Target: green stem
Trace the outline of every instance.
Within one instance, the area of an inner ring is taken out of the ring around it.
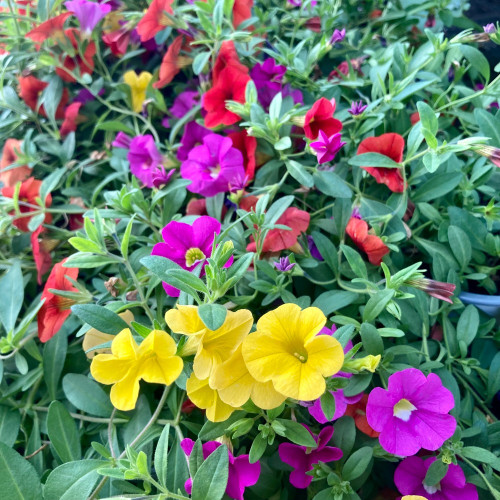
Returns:
[[[491,485],[487,478],[484,474],[478,467],[465,457],[461,455],[459,455],[461,459],[477,472],[486,484],[489,490],[492,494],[495,499],[496,500],[500,500],[500,494],[496,488]]]

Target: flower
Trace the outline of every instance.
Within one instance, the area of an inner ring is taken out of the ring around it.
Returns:
[[[367,254],[369,262],[374,265],[380,265],[383,257],[391,251],[389,249],[384,243],[381,238],[373,234],[368,234],[368,225],[365,220],[361,220],[356,217],[351,217],[346,227],[346,232],[357,246],[359,248]]]
[[[276,269],[281,272],[286,272],[291,271],[296,264],[297,263],[290,263],[289,256],[285,256],[287,257],[280,257],[279,261],[273,263]]]
[[[335,45],[333,44],[341,42],[345,39],[346,31],[344,27],[342,30],[335,29],[333,34],[330,39],[330,45]]]
[[[212,71],[212,79],[214,86],[220,78],[220,75],[223,70],[229,66],[240,73],[248,74],[249,70],[245,65],[241,64],[233,41],[223,41],[222,43],[213,68]]]
[[[130,148],[127,157],[130,164],[131,173],[144,183],[145,186],[150,188],[154,186],[155,179],[158,172],[161,172],[163,158],[161,154],[158,150],[152,135],[148,134],[146,135],[140,135],[133,138],[130,143]]]
[[[257,331],[249,335],[243,342],[243,356],[249,372],[259,382],[272,381],[276,390],[287,397],[306,401],[315,400],[325,392],[326,385],[324,378],[335,374],[340,370],[344,357],[341,346],[335,338],[326,335],[316,336],[326,323],[326,318],[319,308],[311,307],[307,308],[302,311],[298,305],[289,303],[263,315],[257,323]]]
[[[323,97],[314,103],[313,107],[305,114],[304,129],[305,135],[308,139],[315,140],[318,136],[321,129],[328,137],[330,137],[340,132],[342,128],[342,123],[333,117],[336,105],[335,99],[329,100]]]
[[[189,56],[180,56],[181,50],[188,52],[191,50],[190,45],[191,38],[183,35],[179,35],[174,39],[172,43],[168,48],[162,60],[159,73],[159,80],[153,84],[154,88],[158,89],[162,88],[171,82],[184,66],[191,64],[192,60]]]
[[[286,67],[282,65],[277,65],[275,60],[271,58],[267,58],[263,63],[257,63],[250,72],[250,75],[256,87],[260,104],[266,109],[268,108],[273,98],[282,88],[282,81],[286,71]]]
[[[136,71],[130,70],[123,75],[124,81],[131,89],[132,101],[132,108],[134,112],[138,113],[142,111],[143,104],[146,98],[146,90],[153,76],[151,73],[144,71],[137,75]]]
[[[123,27],[105,34],[102,37],[103,42],[110,47],[112,53],[116,56],[121,56],[125,54],[129,45],[132,33],[127,27]]]
[[[290,475],[290,483],[296,488],[304,489],[308,487],[312,481],[313,476],[306,473],[312,471],[314,465],[320,462],[327,463],[341,459],[343,455],[342,451],[338,448],[327,445],[333,435],[334,430],[333,426],[324,427],[316,437],[305,424],[305,428],[310,432],[317,444],[316,448],[310,449],[306,447],[290,443],[281,443],[278,450],[280,459],[294,469]]]
[[[153,0],[145,14],[136,27],[137,32],[142,42],[145,42],[155,37],[156,34],[161,31],[167,26],[171,25],[171,22],[166,13],[173,15],[173,11],[171,5],[174,0]]]
[[[112,143],[112,146],[118,148],[126,149],[130,149],[131,141],[132,143],[132,138],[123,132],[119,132]]]
[[[245,173],[243,165],[243,157],[239,150],[232,147],[232,142],[230,138],[221,136],[216,134],[210,134],[203,137],[203,144],[194,148],[189,152],[188,157],[181,165],[180,173],[183,178],[192,180],[191,184],[186,188],[190,191],[208,197],[214,196],[219,193],[228,191],[230,183],[234,180],[245,177]]]
[[[19,208],[21,215],[13,220],[13,225],[23,232],[31,232],[28,226],[31,219],[31,217],[24,215],[37,210],[34,206],[38,206],[37,201],[40,195],[40,188],[43,182],[30,177],[22,183],[18,194]],[[1,191],[2,196],[9,198],[13,198],[15,190],[15,186],[3,187]],[[52,222],[52,216],[50,213],[46,213],[42,223],[49,224]],[[50,207],[52,203],[52,198],[50,194],[47,194],[45,201],[45,207]],[[16,213],[13,211],[8,214],[12,216]]]
[[[183,359],[176,355],[177,346],[171,336],[162,330],[152,330],[138,347],[129,329],[123,329],[114,339],[111,346],[111,354],[99,354],[93,358],[90,370],[93,378],[100,383],[112,386],[110,394],[111,403],[119,410],[128,411],[135,408],[139,392],[139,381],[144,379],[144,382],[168,385],[172,384],[179,376],[183,368]]]
[[[35,231],[31,233],[31,244],[33,252],[33,256],[35,264],[37,271],[37,281],[39,285],[42,283],[42,277],[52,266],[52,258],[50,252],[45,248],[43,244],[40,246],[39,236],[45,230],[41,224]]]
[[[78,276],[78,268],[66,268],[62,266],[67,261],[65,259],[53,266],[43,290],[41,298],[44,302],[39,311],[37,316],[38,328],[38,335],[41,342],[46,342],[52,338],[61,328],[65,321],[71,313],[70,307],[75,303],[72,299],[56,295],[49,290],[53,289],[68,292],[77,292],[78,290],[66,277],[76,280]]]
[[[357,151],[358,155],[366,153],[378,153],[387,156],[397,163],[402,161],[405,142],[401,135],[394,133],[387,133],[377,137],[370,137],[363,140],[360,144]],[[377,183],[386,185],[392,192],[404,192],[406,185],[399,168],[390,168],[363,166],[362,168],[375,178]]]
[[[2,156],[0,162],[0,181],[4,187],[13,187],[19,182],[24,180],[30,176],[31,170],[28,165],[24,165],[14,166],[15,163],[18,162],[21,151],[22,141],[12,138],[8,138],[5,142],[3,147]]]
[[[31,30],[25,36],[35,42],[36,49],[39,50],[42,42],[50,38],[54,38],[58,40],[64,39],[64,33],[63,26],[66,20],[72,15],[71,12],[66,12],[49,19]]]
[[[194,120],[186,124],[183,135],[180,141],[181,145],[177,151],[177,160],[182,161],[187,160],[190,151],[195,147],[203,143],[203,138],[207,135],[213,132],[198,124]]]
[[[86,0],[72,0],[65,3],[66,8],[76,16],[80,24],[80,27],[87,36],[90,36],[95,27],[105,16],[111,12],[112,8],[110,5],[93,2]]]
[[[496,32],[496,28],[494,24],[495,23],[490,23],[484,26],[483,27],[484,32],[488,34],[492,34]]]
[[[500,149],[492,146],[485,145],[481,145],[473,148],[473,150],[477,153],[487,158],[495,165],[500,168]]]
[[[94,69],[94,62],[93,58],[96,53],[95,41],[90,41],[85,44],[81,38],[76,36],[81,34],[76,28],[70,28],[63,31],[66,38],[72,46],[75,54],[73,57],[69,55],[64,56],[62,62],[63,68],[60,67],[56,68],[56,72],[65,82],[76,82],[76,79],[68,72],[74,72],[76,68],[78,68],[80,75],[88,74],[92,74]],[[83,57],[79,55],[83,51]],[[84,49],[82,51],[82,44]]]
[[[38,79],[31,75],[24,77],[19,77],[20,94],[19,94],[28,107],[37,112],[42,116],[47,116],[43,105],[39,106],[39,96],[48,85],[48,83]],[[64,110],[69,98],[69,92],[67,88],[64,87],[61,98],[55,113],[55,118],[60,119],[64,118]]]
[[[182,118],[188,112],[197,105],[200,97],[197,90],[185,90],[178,95],[175,99],[170,111],[174,117],[178,118]]]
[[[79,111],[80,107],[82,106],[82,102],[74,102],[68,106],[67,106],[64,112],[64,120],[61,126],[60,131],[61,137],[64,137],[70,133],[76,131],[78,121]]]
[[[203,269],[207,263],[206,260],[211,255],[214,238],[214,234],[219,234],[221,229],[221,223],[214,218],[207,216],[202,216],[195,220],[192,225],[175,221],[168,223],[162,230],[162,234],[164,242],[157,243],[153,248],[152,255],[157,255],[172,260],[183,268],[189,271],[193,271],[198,265],[202,265],[201,276],[205,275]],[[179,297],[179,290],[166,283],[162,284],[168,296]],[[229,266],[232,261],[232,259],[225,265]]]
[[[387,391],[380,387],[373,389],[369,396],[366,412],[369,425],[375,430],[380,432],[379,441],[383,449],[392,454],[403,456],[415,455],[422,448],[434,451],[441,447],[444,442],[452,436],[455,431],[457,423],[454,417],[448,414],[454,406],[454,399],[452,393],[442,385],[440,378],[435,374],[431,373],[426,377],[419,369],[409,368],[393,374],[389,378]]]
[[[227,135],[233,143],[233,147],[240,151],[243,156],[243,164],[245,172],[245,176],[249,182],[254,178],[256,167],[256,156],[257,142],[256,138],[248,135],[247,131],[244,129],[237,132],[233,132]]]
[[[366,414],[366,407],[368,400],[368,394],[362,394],[361,398],[358,402],[353,404],[351,402],[347,407],[345,414],[347,416],[351,416],[354,420],[356,427],[362,432],[368,436],[374,438],[379,436],[379,432],[373,430],[370,426],[367,419]]]
[[[251,18],[251,11],[254,1],[255,0],[235,0],[234,2],[232,14],[233,16],[233,25],[235,28],[245,21]]]
[[[312,149],[316,152],[319,165],[333,160],[338,152],[346,143],[341,140],[341,134],[339,133],[333,134],[332,136],[328,137],[323,130],[319,130],[319,140],[310,144],[311,149]]]
[[[316,245],[314,241],[313,236],[309,235],[307,235],[307,242],[309,251],[312,257],[317,260],[322,261],[324,260]]]
[[[351,108],[347,110],[351,115],[356,116],[361,114],[365,111],[368,106],[367,105],[363,105],[362,101],[357,102],[353,101],[351,105]]]
[[[479,498],[476,486],[466,482],[465,476],[463,471],[459,465],[449,464],[447,472],[438,484],[432,485],[428,485],[423,482],[429,467],[438,459],[435,457],[424,459],[416,456],[412,456],[404,459],[397,467],[394,476],[394,481],[399,491],[404,495],[424,495],[427,500],[476,500]]]
[[[406,495],[402,497],[401,500],[429,500],[426,498],[421,496],[413,495]]]
[[[225,493],[231,498],[237,500],[244,500],[244,492],[246,487],[256,484],[260,476],[261,468],[259,462],[249,463],[249,455],[242,455],[235,457],[228,448],[229,461],[228,480]],[[203,458],[206,459],[222,444],[216,441],[209,441],[202,445]],[[188,438],[181,440],[180,446],[188,458],[191,455],[195,442]],[[190,496],[192,491],[192,480],[190,477],[185,483],[185,490]]]
[[[435,281],[435,280],[423,278],[413,280],[408,280],[405,284],[424,291],[431,296],[450,303],[454,302],[450,299],[453,295],[456,285],[451,283]]]
[[[361,372],[366,371],[374,373],[379,364],[381,359],[381,354],[377,355],[369,355],[359,358],[353,358],[345,361],[344,365],[344,369],[349,370],[355,372]]]

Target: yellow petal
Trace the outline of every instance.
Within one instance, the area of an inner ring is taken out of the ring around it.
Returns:
[[[133,361],[124,359],[120,359],[110,354],[100,354],[93,358],[90,370],[93,378],[97,381],[103,384],[112,384],[121,380],[126,376],[133,364]]]
[[[110,396],[111,402],[118,410],[125,411],[133,410],[135,408],[139,392],[139,379],[137,369],[133,368],[127,375],[127,376],[115,384],[111,389]]]
[[[286,396],[276,391],[272,382],[267,382],[263,383],[255,381],[253,385],[251,394],[251,398],[254,404],[260,408],[266,410],[275,408],[282,404],[286,400]]]
[[[320,397],[326,391],[326,385],[324,377],[317,371],[306,363],[302,363],[299,361],[296,363],[289,363],[286,367],[283,363],[283,369],[281,373],[273,378],[273,383],[276,390],[286,396],[297,400],[308,401],[314,400]]]
[[[123,329],[114,339],[111,348],[112,354],[118,358],[131,359],[136,359],[138,347],[136,343],[131,334],[130,329]]]
[[[138,78],[136,72],[132,70],[126,72],[123,76],[124,82],[132,88],[136,86]]]
[[[186,335],[198,335],[203,334],[206,328],[199,316],[196,306],[184,306],[178,305],[176,309],[172,309],[166,312],[165,316],[165,320],[170,329],[175,333]]]
[[[151,73],[144,71],[142,72],[141,72],[137,80],[137,86],[143,89],[146,89],[153,76]]]
[[[414,495],[406,495],[401,498],[401,500],[427,500],[427,498],[423,497],[424,496]]]
[[[183,368],[183,363],[182,358],[175,356],[168,358],[161,358],[155,357],[149,358],[142,362],[139,369],[139,376],[145,381],[149,383],[155,383],[169,385],[173,383],[179,376]]]
[[[320,373],[325,377],[333,375],[339,371],[342,367],[344,359],[344,355],[342,347],[336,339],[328,335],[320,335],[313,338],[310,342],[305,345],[308,353],[307,365],[312,369],[314,369]]]
[[[301,311],[299,322],[295,326],[299,331],[299,336],[307,342],[309,340],[315,337],[326,324],[326,317],[320,309],[315,307],[309,307]]]
[[[296,327],[299,321],[301,310],[299,306],[295,304],[290,303],[282,305],[275,309],[265,314],[258,320],[257,327],[257,331],[262,334],[268,335],[280,339],[294,341],[293,334],[293,328],[291,332],[289,326]]]
[[[143,341],[139,347],[138,352],[138,357],[149,356],[150,352],[154,352],[157,357],[164,358],[169,358],[175,355],[177,348],[176,344],[172,337],[166,332],[159,330],[152,330],[149,334]]]

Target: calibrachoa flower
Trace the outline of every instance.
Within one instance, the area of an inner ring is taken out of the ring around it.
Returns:
[[[153,87],[158,89],[162,88],[171,82],[180,71],[184,67],[191,64],[192,60],[190,57],[181,55],[181,51],[187,52],[191,51],[190,46],[191,38],[183,35],[180,35],[174,39],[172,43],[168,48],[162,60],[159,73],[159,80],[153,84]]]
[[[294,263],[290,263],[289,255],[285,257],[280,257],[279,261],[278,262],[274,262],[273,264],[278,271],[282,272],[286,272],[291,271],[296,264]]]
[[[341,134],[339,133],[333,134],[332,136],[328,137],[326,133],[321,130],[320,129],[319,134],[318,141],[310,143],[310,146],[317,154],[318,163],[321,164],[332,161],[335,157],[338,151],[347,143],[341,140]]]
[[[103,384],[112,385],[110,396],[112,404],[121,411],[128,411],[135,408],[139,392],[139,381],[143,380],[149,383],[170,385],[177,379],[182,371],[183,365],[182,357],[176,356],[177,345],[171,336],[164,331],[156,330],[151,331],[138,347],[129,329],[124,329],[114,338],[111,348],[111,354],[99,354],[93,358],[90,370],[94,379]]]
[[[19,77],[20,96],[28,107],[37,112],[42,116],[47,116],[43,104],[39,107],[39,101],[40,95],[48,85],[48,83],[38,79],[31,75],[24,77]],[[64,119],[64,110],[69,99],[69,92],[67,88],[64,87],[61,98],[56,110],[55,115],[55,119]]]
[[[356,403],[348,405],[344,415],[351,416],[354,420],[356,427],[362,432],[368,436],[374,438],[379,436],[379,432],[376,431],[371,428],[367,420],[366,413],[366,407],[368,400],[368,394],[362,394],[361,399]]]
[[[496,28],[494,24],[492,23],[486,24],[488,25],[483,26],[483,29],[485,33],[491,34],[496,32]]]
[[[65,108],[64,115],[64,120],[60,127],[60,131],[61,137],[64,137],[70,133],[76,131],[78,120],[79,114],[79,110],[82,105],[82,102],[74,102]]]
[[[341,30],[335,29],[333,34],[330,39],[330,44],[333,45],[340,42],[344,40],[346,33],[345,27]]]
[[[174,0],[153,0],[145,14],[139,22],[136,28],[142,42],[147,41],[155,37],[156,34],[171,24],[171,22],[166,13],[173,15],[173,11],[171,5]]]
[[[194,90],[185,90],[178,95],[175,99],[170,111],[173,116],[177,118],[181,118],[195,106],[198,104],[200,97],[198,91]]]
[[[188,159],[182,163],[180,171],[182,177],[193,182],[186,188],[192,192],[202,194],[203,196],[210,197],[222,192],[227,192],[232,181],[245,177],[242,154],[232,146],[232,142],[230,138],[221,136],[216,134],[210,134],[203,137],[203,144],[192,149],[188,155]]]
[[[71,313],[71,307],[75,302],[71,299],[56,295],[50,291],[51,289],[69,292],[76,292],[78,291],[66,277],[76,280],[78,276],[78,268],[65,268],[63,265],[66,259],[53,266],[42,293],[41,300],[45,300],[37,315],[38,329],[38,335],[41,342],[46,342],[52,338],[61,328],[68,317]]]
[[[327,463],[341,459],[343,455],[342,451],[338,448],[327,445],[332,438],[334,431],[333,426],[324,427],[316,437],[305,424],[304,426],[313,437],[317,444],[317,447],[312,449],[302,446],[290,443],[284,443],[280,444],[278,449],[280,458],[283,462],[289,465],[294,469],[290,475],[290,483],[297,488],[304,489],[308,487],[314,478],[306,472],[312,471],[314,465],[320,462]]]
[[[11,187],[16,186],[17,182],[25,180],[30,175],[31,171],[28,165],[23,165],[13,166],[18,161],[21,151],[22,141],[12,138],[10,138],[5,141],[0,162],[0,181],[4,187]],[[12,167],[8,169],[7,167]]]
[[[31,233],[31,244],[33,252],[33,257],[37,271],[37,281],[39,285],[42,283],[42,277],[45,273],[51,269],[52,265],[52,258],[50,253],[43,244],[43,239],[40,243],[40,234],[46,230],[43,226],[39,226],[35,231]]]
[[[341,346],[337,340],[327,335],[316,336],[326,323],[326,318],[319,308],[311,307],[301,310],[297,304],[285,304],[267,313],[260,318],[257,324],[257,331],[249,335],[243,342],[243,356],[250,374],[260,382],[272,381],[276,390],[287,397],[307,401],[315,400],[325,392],[326,385],[324,377],[332,376],[339,371],[343,363],[344,357]]]
[[[28,32],[25,36],[35,42],[36,49],[39,50],[42,42],[50,38],[53,38],[59,40],[64,39],[64,29],[63,27],[66,20],[72,15],[71,12],[66,12],[54,17],[53,17],[42,23],[35,28]]]
[[[351,108],[347,110],[351,115],[356,116],[361,114],[365,111],[368,106],[364,105],[362,101],[356,102],[358,101],[353,101],[351,105]]]
[[[431,296],[450,303],[454,303],[451,299],[455,290],[456,286],[452,283],[442,282],[424,278],[419,279],[406,281],[406,284],[413,287],[424,291]]]
[[[213,133],[210,130],[198,124],[194,120],[186,124],[183,135],[180,141],[181,145],[177,151],[177,159],[182,162],[182,161],[187,160],[190,151],[195,147],[203,144],[203,140],[205,136]]]
[[[249,182],[254,178],[256,167],[256,156],[257,142],[256,138],[248,135],[247,131],[244,129],[237,132],[233,132],[228,135],[232,142],[234,147],[242,153],[243,157],[243,164],[245,172],[245,176]]]
[[[322,261],[324,260],[316,245],[312,236],[311,235],[307,235],[307,242],[309,251],[312,257],[317,260]]]
[[[447,473],[439,483],[434,485],[426,485],[424,481],[427,471],[432,464],[436,461],[436,457],[424,459],[416,456],[405,458],[396,469],[394,476],[394,481],[401,494],[406,495],[421,495],[428,500],[478,500],[478,494],[476,486],[466,482],[465,476],[463,471],[459,465],[449,464]]]
[[[340,132],[342,128],[342,123],[333,117],[336,105],[335,99],[329,100],[323,97],[314,103],[313,107],[305,114],[304,129],[305,134],[308,139],[315,140],[321,131],[322,131],[329,137]]]
[[[135,71],[131,70],[126,72],[123,76],[125,83],[130,87],[132,99],[132,108],[134,112],[138,113],[142,111],[143,104],[146,98],[146,90],[150,81],[154,77],[151,73],[144,71],[138,75]]]
[[[163,158],[161,154],[158,150],[152,135],[140,135],[133,138],[130,143],[130,147],[127,156],[130,166],[131,173],[144,183],[145,186],[150,188],[154,186],[155,175],[162,167]]]
[[[76,16],[80,24],[80,27],[86,36],[90,35],[96,26],[105,16],[111,12],[112,8],[109,4],[103,4],[86,0],[73,0],[65,2],[66,8]]]
[[[94,62],[93,58],[96,53],[96,47],[94,41],[83,42],[83,57],[79,55],[82,50],[82,44],[81,33],[75,28],[69,28],[64,31],[65,38],[72,46],[75,54],[74,56],[66,55],[62,60],[63,69],[60,67],[56,68],[56,72],[65,82],[76,82],[76,80],[69,72],[74,73],[77,67],[81,76],[85,74],[92,74],[94,69]]]
[[[261,105],[266,109],[268,108],[273,98],[282,89],[282,81],[286,71],[286,67],[282,65],[278,65],[275,60],[271,58],[267,58],[263,63],[257,63],[250,72],[250,76],[255,84],[258,94],[258,99]]]
[[[457,424],[455,418],[447,413],[454,407],[454,399],[452,393],[442,385],[440,378],[432,373],[426,377],[419,369],[409,368],[393,374],[389,378],[387,391],[378,386],[370,392],[366,412],[369,425],[375,430],[380,432],[379,440],[383,449],[392,454],[403,456],[415,455],[421,448],[434,451],[441,447],[445,441],[453,435]]]
[[[366,153],[378,153],[387,156],[397,163],[401,163],[403,157],[403,153],[405,142],[401,135],[394,133],[387,133],[377,137],[370,137],[363,140],[360,144],[357,151],[358,155]],[[375,178],[377,183],[386,185],[392,192],[404,192],[406,186],[403,177],[399,168],[390,168],[363,166],[362,168]]]
[[[229,457],[228,480],[226,490],[226,494],[231,498],[237,500],[244,500],[244,492],[246,487],[256,484],[260,476],[261,468],[259,462],[253,463],[249,463],[249,455],[241,455],[236,457],[228,450]],[[202,445],[203,458],[206,459],[222,444],[216,441],[209,441]],[[187,437],[181,441],[180,446],[188,458],[190,456],[194,446],[195,442]],[[190,478],[185,483],[185,490],[190,496],[192,489],[192,479]]]
[[[389,248],[384,244],[380,237],[368,233],[369,227],[366,221],[359,219],[356,217],[351,217],[346,227],[346,232],[357,246],[359,248],[366,253],[370,263],[377,266],[381,264],[383,256],[384,256],[390,252]]]

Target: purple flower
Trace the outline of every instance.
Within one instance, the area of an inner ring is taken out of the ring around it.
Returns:
[[[366,110],[367,106],[368,105],[363,105],[362,101],[357,102],[353,101],[351,105],[351,107],[348,111],[351,115],[356,116],[361,114]]]
[[[346,32],[345,28],[341,30],[335,29],[333,34],[331,38],[330,39],[330,45],[335,45],[333,44],[341,42],[345,39]]]
[[[356,205],[356,207],[354,207],[351,214],[351,218],[355,218],[361,220],[363,219],[359,209]]]
[[[496,32],[496,28],[494,24],[492,23],[490,23],[485,26],[483,26],[484,32],[488,34],[492,34]]]
[[[288,0],[288,4],[289,3],[292,5],[297,7],[302,5],[302,0]],[[311,0],[311,6],[313,7],[317,5],[317,0]]]
[[[199,95],[198,91],[187,90],[180,93],[175,99],[170,111],[173,116],[177,118],[181,118],[195,106],[199,103]]]
[[[415,456],[404,459],[397,467],[394,476],[394,481],[398,489],[402,495],[418,495],[423,496],[429,500],[478,500],[478,493],[476,487],[472,484],[466,482],[464,473],[460,466],[453,464],[449,464],[447,472],[443,479],[437,484],[431,486],[424,484],[424,479],[429,468],[436,460],[436,457],[432,457],[425,460]]]
[[[175,172],[175,169],[171,169],[167,172],[164,166],[160,164],[159,168],[152,172],[152,176],[153,186],[157,188],[167,184]]]
[[[190,191],[208,197],[212,197],[219,193],[228,191],[232,183],[245,177],[245,173],[243,163],[243,156],[240,151],[232,147],[233,144],[230,138],[211,133],[203,138],[203,144],[194,148],[189,152],[188,157],[181,165],[181,176],[186,179],[190,179],[193,182],[186,188]]]
[[[201,216],[194,221],[192,225],[176,221],[172,221],[163,228],[162,235],[164,242],[157,243],[153,248],[152,255],[164,257],[173,261],[186,270],[192,272],[201,262],[202,268],[200,276],[204,275],[204,268],[207,263],[206,260],[211,255],[214,238],[214,234],[219,234],[221,230],[221,226],[220,222],[213,218],[208,216]],[[180,293],[178,289],[164,282],[163,286],[167,295],[174,297],[178,297]],[[229,267],[233,261],[232,257],[228,262],[225,267]]]
[[[310,146],[317,154],[318,162],[320,164],[328,162],[333,160],[338,152],[346,143],[341,140],[341,133],[336,133],[329,137],[326,134],[323,130],[319,130],[319,136],[320,140],[311,143]]]
[[[279,445],[279,455],[281,460],[294,468],[290,475],[290,482],[295,488],[306,489],[312,481],[313,477],[305,473],[313,470],[313,465],[320,462],[327,463],[341,459],[343,454],[339,448],[326,446],[332,437],[334,430],[333,426],[324,427],[320,432],[318,436],[314,436],[308,427],[302,424],[310,432],[318,446],[312,450],[306,447],[290,443],[283,443]]]
[[[261,469],[259,461],[253,464],[249,462],[249,455],[241,455],[236,457],[228,450],[229,465],[228,472],[228,481],[226,489],[226,494],[231,498],[237,500],[244,500],[244,492],[246,487],[256,484],[259,478]],[[210,441],[202,444],[202,452],[205,460],[222,444],[215,441]],[[185,454],[189,457],[193,449],[195,442],[188,438],[182,440],[180,445]],[[184,485],[186,491],[190,496],[192,489],[192,480],[190,477]]]
[[[125,149],[129,149],[132,141],[132,138],[123,132],[119,132],[112,143],[113,147]]]
[[[308,246],[311,256],[317,260],[322,261],[324,260],[316,245],[312,236],[308,234],[307,238]]]
[[[368,423],[374,430],[380,432],[379,441],[383,449],[390,453],[401,456],[409,456],[414,455],[422,448],[434,451],[441,447],[443,443],[453,435],[457,424],[455,418],[447,413],[454,407],[454,399],[452,393],[442,385],[440,378],[435,374],[431,373],[426,377],[419,369],[409,368],[393,374],[389,378],[387,391],[379,387],[373,389],[369,395],[366,412]]]
[[[297,89],[293,89],[290,84],[285,84],[281,90],[283,98],[288,97],[286,96],[291,96],[294,102],[294,104],[304,104],[303,97],[303,95],[301,91]]]
[[[203,126],[199,125],[194,121],[192,121],[187,123],[184,129],[184,133],[181,139],[181,146],[177,151],[177,157],[179,161],[187,160],[189,152],[195,147],[203,143],[203,138],[207,135],[213,133],[208,129],[204,128]]]
[[[286,71],[286,67],[281,65],[277,65],[275,59],[269,58],[262,63],[257,63],[251,70],[250,75],[255,84],[257,90],[259,103],[266,109],[268,108],[274,96],[282,90],[282,81]]]
[[[80,103],[85,104],[94,100],[95,100],[96,96],[89,90],[85,88],[82,88],[74,99],[73,102],[82,102]],[[105,88],[101,88],[97,94],[97,95],[102,96],[105,92]]]
[[[164,117],[161,122],[161,125],[165,128],[170,128],[170,122],[168,117]]]
[[[273,263],[276,269],[281,272],[286,272],[291,271],[296,264],[294,263],[290,263],[289,256],[285,256],[287,257],[280,257],[279,261]]]
[[[76,16],[80,24],[80,27],[86,35],[90,35],[95,27],[105,16],[111,12],[113,6],[106,4],[102,4],[85,0],[73,0],[65,2],[66,8]]]
[[[130,166],[131,173],[139,179],[145,186],[150,188],[154,186],[154,176],[157,171],[161,170],[163,158],[156,145],[153,136],[149,135],[141,135],[134,137],[130,143],[129,151],[127,155]]]

